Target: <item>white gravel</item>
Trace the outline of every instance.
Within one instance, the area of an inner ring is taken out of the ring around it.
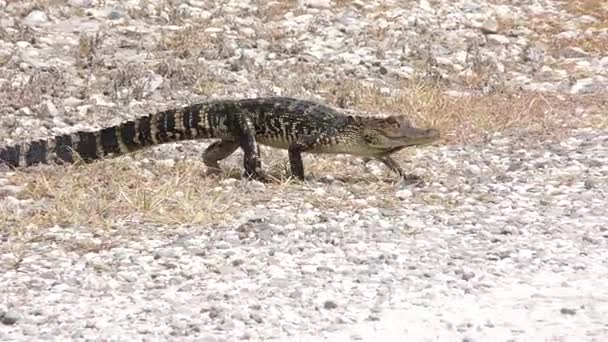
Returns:
[[[416,340],[521,340],[601,341],[608,336],[608,222],[605,210],[608,192],[608,134],[584,130],[564,142],[552,141],[523,150],[508,138],[497,139],[484,148],[443,147],[421,158],[435,164],[448,159],[456,170],[451,181],[430,170],[438,180],[423,187],[411,187],[401,209],[388,211],[364,205],[367,201],[353,193],[349,200],[361,206],[348,212],[321,208],[287,199],[278,199],[275,203],[242,213],[240,226],[219,224],[209,227],[174,227],[177,238],[164,237],[151,228],[147,238],[83,255],[55,246],[54,241],[67,245],[72,240],[96,241],[94,236],[77,227],[67,229],[53,228],[41,236],[42,242],[32,242],[18,270],[8,270],[0,276],[5,324],[0,330],[2,340],[58,337],[80,339],[176,338],[198,340],[331,340],[398,340],[404,336]],[[5,253],[0,260],[7,261],[15,256]]]
[[[108,246],[88,227],[47,227],[37,239],[13,249],[11,228],[0,222],[0,337],[2,341],[48,340],[343,341],[608,341],[608,132],[598,129],[576,129],[563,139],[539,140],[510,136],[494,136],[484,145],[423,148],[416,158],[417,171],[429,181],[421,186],[406,186],[377,195],[400,201],[397,210],[374,206],[375,201],[335,179],[293,185],[294,194],[234,214],[239,222],[197,226],[144,226],[136,239],[125,232]],[[536,33],[527,26],[530,18],[557,18],[563,26],[556,40],[587,35],[606,40],[608,29],[581,30],[577,24],[600,19],[565,12],[556,1],[516,1],[494,6],[490,1],[423,1],[410,2],[352,1],[351,6],[335,6],[338,1],[306,0],[283,12],[279,1],[270,3],[280,15],[255,13],[256,1],[177,1],[176,11],[166,9],[163,1],[119,1],[70,0],[66,6],[33,8],[24,1],[0,1],[0,90],[26,89],[19,98],[0,106],[0,140],[7,142],[98,125],[133,114],[133,107],[155,108],[170,102],[195,102],[192,85],[170,87],[173,81],[154,63],[175,57],[156,50],[162,32],[174,32],[183,22],[205,22],[212,42],[194,58],[207,77],[201,87],[221,83],[214,97],[236,97],[283,92],[281,82],[292,82],[293,65],[304,65],[322,81],[344,76],[390,89],[389,79],[407,78],[424,68],[454,82],[475,71],[472,65],[490,65],[477,91],[489,93],[501,87],[567,94],[597,94],[608,91],[606,72],[608,57],[571,47],[555,52],[535,40]],[[100,74],[77,66],[76,49],[80,32],[102,32],[106,35],[89,62],[113,72],[117,65],[138,76],[128,86],[110,78],[118,73]],[[32,204],[18,196],[24,189],[0,173],[0,209],[19,210]],[[222,181],[214,191],[230,191],[235,187],[249,187],[252,193],[268,191],[263,184]],[[309,198],[348,203],[351,209],[322,205]],[[107,117],[89,109],[94,105],[117,110]],[[67,248],[72,244],[91,245],[91,252],[83,253]],[[315,83],[301,85],[305,92],[315,95]],[[136,65],[156,65],[142,73]],[[422,69],[420,61],[432,61]],[[260,81],[260,74],[273,76]]]

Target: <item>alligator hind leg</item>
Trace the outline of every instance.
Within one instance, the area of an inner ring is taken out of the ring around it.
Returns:
[[[220,140],[211,144],[207,148],[203,153],[203,160],[207,168],[207,175],[212,175],[220,173],[221,170],[219,165],[219,161],[223,160],[229,156],[237,150],[239,146],[239,142],[228,140]]]

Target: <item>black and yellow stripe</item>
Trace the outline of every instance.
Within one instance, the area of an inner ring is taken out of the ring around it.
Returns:
[[[74,163],[78,161],[89,162],[109,156],[120,156],[150,146],[183,140],[214,138],[214,132],[227,131],[221,127],[221,117],[227,115],[224,107],[219,102],[192,105],[178,109],[173,109],[141,117],[116,125],[89,132],[78,132],[56,136],[48,139],[35,140],[11,146],[0,148],[0,162],[12,167],[29,166],[41,163]],[[211,125],[219,125],[213,129]]]
[[[29,166],[41,163],[74,163],[80,161],[89,162],[109,156],[120,156],[150,146],[183,140],[215,138],[224,139],[237,139],[243,131],[244,122],[254,123],[260,134],[286,143],[297,138],[298,133],[309,133],[313,128],[305,116],[311,116],[313,122],[319,119],[311,110],[323,111],[319,104],[287,98],[261,98],[263,99],[218,100],[155,113],[95,131],[85,132],[78,132],[56,136],[48,139],[35,140],[11,146],[0,148],[0,162],[12,167]]]

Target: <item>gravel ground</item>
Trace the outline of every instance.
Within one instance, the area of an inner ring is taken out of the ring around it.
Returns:
[[[320,340],[322,336],[330,340],[402,340],[404,335],[414,340],[533,340],[602,341],[608,336],[608,230],[605,210],[608,192],[608,134],[582,130],[564,142],[550,141],[527,149],[506,138],[495,139],[486,148],[440,148],[421,157],[438,164],[447,159],[457,171],[450,180],[431,170],[432,177],[440,180],[421,187],[404,187],[384,195],[400,198],[402,207],[392,210],[372,207],[354,192],[345,197],[355,210],[324,209],[307,202],[299,203],[298,196],[279,198],[241,214],[241,224],[147,229],[146,237],[135,241],[123,241],[122,246],[84,254],[56,248],[56,243],[79,239],[96,240],[84,228],[51,229],[40,237],[43,242],[32,242],[17,271],[6,271],[0,278],[5,306],[2,340],[59,337],[79,339],[190,338],[194,340]],[[330,201],[342,188],[337,184],[324,188],[318,184],[295,189],[298,193],[321,192]],[[162,237],[161,229],[175,229],[173,238]],[[264,186],[259,184],[253,186],[264,193]],[[235,185],[229,179],[224,186]]]
[[[270,185],[227,178],[214,183],[208,192],[239,195],[224,218],[210,222],[177,224],[124,222],[111,217],[103,224],[54,225],[17,229],[17,221],[0,222],[0,341],[27,340],[365,341],[490,341],[604,341],[608,339],[608,139],[605,127],[606,102],[598,102],[603,125],[571,129],[561,135],[489,134],[483,143],[452,143],[412,151],[413,171],[424,176],[425,182],[417,185],[384,184],[339,178],[322,170],[306,183]],[[449,96],[492,95],[497,89],[522,90],[545,95],[601,97],[607,91],[607,18],[570,11],[559,1],[508,1],[498,6],[486,1],[431,1],[407,2],[303,0],[288,6],[276,1],[263,6],[254,1],[176,1],[172,8],[167,1],[113,1],[71,0],[63,4],[0,1],[0,138],[7,142],[105,124],[155,108],[207,98],[288,94],[339,99],[318,85],[351,79],[369,83],[389,95],[399,79],[410,79],[421,70],[449,85]],[[13,172],[0,171],[0,210],[24,219],[41,208],[51,213],[59,198],[35,198],[29,184],[15,184]],[[332,161],[350,177],[365,171],[346,158],[306,158],[307,165]],[[199,21],[208,39],[196,40],[184,33],[166,41],[186,23]],[[180,145],[158,148],[146,155],[173,167],[174,159],[163,159],[181,149]],[[84,39],[81,32],[104,32],[100,42]],[[592,109],[578,106],[571,115],[583,118]],[[380,175],[384,171],[373,163],[367,171]],[[482,77],[475,83],[461,83],[476,75]],[[137,164],[141,174],[151,171]]]

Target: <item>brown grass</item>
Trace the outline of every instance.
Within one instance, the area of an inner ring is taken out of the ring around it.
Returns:
[[[444,132],[443,143],[463,143],[479,141],[496,132],[519,131],[524,130],[533,135],[545,135],[560,134],[573,127],[586,125],[581,118],[574,114],[576,107],[593,103],[602,103],[602,99],[594,98],[573,97],[565,95],[548,94],[520,91],[509,91],[505,90],[487,95],[471,94],[464,96],[450,96],[445,94],[446,88],[433,82],[403,81],[400,86],[393,87],[396,91],[389,95],[383,94],[380,88],[373,86],[363,86],[358,83],[349,81],[342,83],[328,84],[321,88],[328,93],[327,100],[337,106],[346,103],[349,107],[372,113],[403,113],[409,115],[417,125],[437,127]]]
[[[49,8],[54,7],[65,5],[66,1],[64,0],[35,0],[26,3],[22,6],[17,6],[15,7],[18,11],[16,15],[23,17],[27,16],[32,10],[48,11]]]
[[[583,22],[579,24],[579,30],[586,33],[581,34],[576,37],[567,39],[563,38],[556,39],[555,35],[565,31],[564,26],[564,19],[556,16],[550,16],[534,17],[530,18],[530,23],[529,28],[536,32],[539,36],[540,40],[547,44],[551,53],[556,55],[563,49],[567,47],[578,47],[593,55],[602,56],[608,54],[608,39],[598,33],[608,29],[608,4],[602,0],[568,0],[560,2],[564,10],[573,15],[578,16],[584,15],[593,17],[597,20],[592,23]]]
[[[568,0],[564,1],[561,1],[563,7],[570,13],[581,15],[586,15],[591,16],[597,18],[599,22],[596,25],[607,27],[608,21],[608,4],[603,0]]]
[[[225,58],[232,56],[234,52],[232,48],[226,44],[223,32],[206,32],[205,30],[211,27],[206,21],[201,21],[178,30],[174,32],[163,32],[163,34],[158,42],[158,49],[168,51],[174,56],[182,59],[195,58],[203,58],[209,60],[215,60]]]
[[[556,40],[556,44],[554,46],[559,49],[567,47],[578,47],[590,54],[598,56],[603,56],[608,54],[608,38],[603,37],[591,36],[580,36],[573,39],[562,39]]]
[[[151,162],[146,163],[136,162],[129,157],[110,159],[86,165],[64,166],[45,166],[12,173],[9,178],[11,183],[24,185],[25,189],[17,195],[18,199],[31,201],[25,210],[14,210],[10,206],[0,211],[0,234],[6,233],[16,241],[26,242],[40,239],[47,231],[40,228],[62,227],[84,227],[97,235],[107,237],[114,229],[119,229],[122,235],[138,236],[147,234],[156,225],[200,225],[233,221],[238,213],[260,205],[270,205],[280,197],[282,205],[290,203],[295,207],[299,206],[303,198],[315,206],[325,209],[336,208],[352,208],[348,189],[354,185],[359,192],[357,198],[364,198],[394,188],[394,175],[385,182],[369,174],[354,178],[343,167],[343,162],[312,162],[310,157],[306,157],[307,171],[320,177],[330,175],[345,179],[353,183],[345,184],[345,190],[320,198],[311,195],[312,190],[304,183],[295,183],[286,177],[284,154],[264,149],[266,168],[275,181],[261,189],[255,183],[239,181],[241,169],[232,169],[229,162],[224,166],[225,172],[220,178],[205,176],[202,162],[195,160],[178,161],[173,165]],[[384,207],[391,207],[395,199],[378,197],[374,200]],[[241,155],[231,156],[232,164],[238,164]],[[82,250],[87,251],[97,247],[83,245]],[[355,185],[365,183],[364,187]]]
[[[263,148],[263,158],[267,170],[278,180],[260,192],[248,182],[234,184],[230,191],[219,191],[214,188],[223,180],[204,176],[204,167],[199,159],[180,161],[171,166],[154,162],[134,162],[131,157],[111,159],[83,166],[49,166],[14,173],[10,178],[11,183],[26,186],[19,198],[32,200],[31,209],[23,212],[7,210],[0,211],[0,230],[8,230],[11,236],[29,236],[40,227],[62,227],[85,226],[103,230],[118,225],[135,226],[145,223],[177,225],[184,224],[204,224],[232,220],[232,214],[260,204],[271,202],[273,198],[282,198],[287,203],[296,203],[304,198],[320,208],[345,207],[353,206],[347,197],[334,199],[314,196],[305,184],[288,180],[288,166],[285,151]],[[318,90],[327,94],[327,102],[334,104],[349,102],[349,108],[376,113],[409,113],[416,125],[439,127],[444,133],[442,144],[483,141],[487,135],[497,132],[507,133],[516,130],[526,130],[530,136],[559,134],[574,126],[581,126],[582,119],[573,115],[575,106],[581,105],[581,101],[595,101],[598,111],[603,105],[596,99],[585,99],[529,93],[498,93],[487,96],[472,96],[454,97],[445,95],[440,86],[423,83],[403,83],[402,88],[390,96],[384,95],[379,88],[352,82],[333,85],[326,84]],[[365,171],[359,158],[345,156],[305,156],[306,172],[318,179],[324,176],[332,176],[346,180],[346,189],[359,183],[357,199],[393,190],[395,185],[383,181]],[[237,153],[228,159],[225,177],[239,177],[241,154]],[[377,198],[377,206],[392,207],[390,199]],[[394,181],[395,177],[387,172],[388,179]],[[606,125],[605,120],[593,124]],[[397,158],[404,158],[406,151]]]
[[[95,66],[95,64],[99,62],[97,59],[97,51],[100,47],[106,37],[104,32],[98,32],[94,34],[81,34],[79,38],[79,43],[75,52],[76,66],[80,68],[87,69]]]
[[[63,71],[57,68],[50,68],[47,70],[35,70],[26,77],[22,77],[18,72],[11,70],[5,73],[4,77],[10,81],[6,82],[0,84],[0,101],[3,107],[10,107],[14,109],[19,109],[25,107],[32,109],[39,105],[45,97],[55,97],[59,98],[67,96],[66,85],[66,78]]]
[[[94,225],[98,227],[108,227],[117,222],[153,222],[171,224],[184,222],[199,223],[214,219],[231,205],[233,194],[217,195],[212,197],[219,203],[209,201],[208,191],[214,187],[209,183],[194,183],[201,178],[196,173],[203,170],[198,163],[177,163],[175,167],[165,167],[159,164],[144,168],[119,158],[81,167],[77,166],[61,167],[44,167],[36,171],[28,172],[17,172],[14,176],[15,183],[26,184],[26,189],[20,197],[31,199],[38,203],[45,203],[46,210],[36,210],[20,220],[28,220],[19,224],[53,226]],[[4,217],[5,222],[11,221],[10,217]]]

